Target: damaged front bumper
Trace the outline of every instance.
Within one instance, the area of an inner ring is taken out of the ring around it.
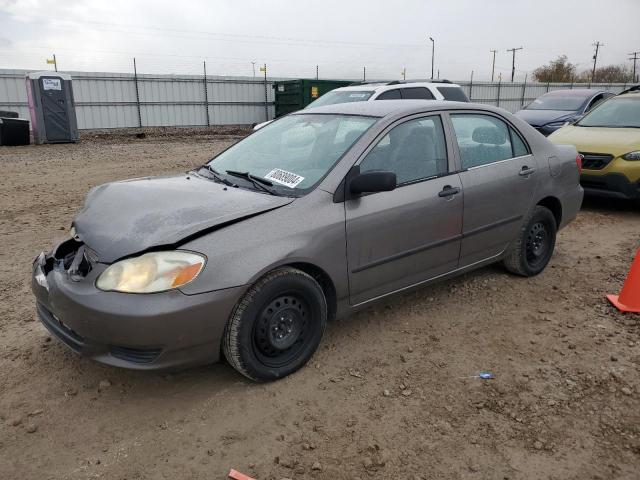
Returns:
[[[134,369],[161,369],[211,363],[219,359],[221,340],[227,320],[235,304],[244,291],[244,286],[193,295],[187,295],[178,290],[149,294],[131,294],[102,291],[96,288],[95,281],[108,265],[98,263],[92,253],[76,240],[68,240],[48,254],[41,253],[33,263],[32,289],[36,297],[37,316],[47,329],[71,350],[105,364]]]

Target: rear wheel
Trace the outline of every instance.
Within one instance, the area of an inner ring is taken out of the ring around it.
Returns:
[[[293,373],[307,363],[317,348],[325,330],[327,318],[327,308],[325,296],[320,286],[311,276],[297,269],[287,267],[275,270],[266,275],[248,290],[235,307],[226,327],[222,345],[224,355],[230,364],[242,374],[253,380],[259,381],[274,380]]]
[[[557,227],[555,218],[550,210],[542,206],[537,205],[530,213],[504,261],[505,267],[511,272],[519,275],[528,277],[536,275],[544,270],[552,256],[555,246]]]

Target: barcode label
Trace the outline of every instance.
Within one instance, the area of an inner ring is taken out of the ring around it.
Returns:
[[[264,176],[264,178],[291,188],[294,188],[304,180],[304,177],[297,175],[297,174],[279,169],[276,168],[272,170]]]

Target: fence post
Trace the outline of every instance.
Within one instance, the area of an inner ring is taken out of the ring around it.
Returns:
[[[474,71],[472,71],[471,74],[469,89],[469,99],[472,103],[472,97],[473,79]]]
[[[525,98],[526,86],[528,74],[525,74],[525,79],[522,87],[521,102],[521,108],[524,107]]]
[[[206,126],[209,127],[210,125],[210,119],[208,107],[209,107],[208,98],[207,78],[206,65],[206,61],[203,62],[204,82],[204,90],[205,100],[206,122]]]
[[[136,99],[137,111],[139,127],[142,127],[141,112],[138,81],[136,64],[136,60],[134,56],[133,60],[134,70],[134,79],[135,89]]]
[[[500,78],[498,83],[497,96],[497,105],[495,106],[499,107],[500,106],[500,102],[501,84],[501,78]]]
[[[265,115],[265,121],[269,121],[268,102],[267,80],[267,67],[266,62],[263,67],[264,73],[264,93]]]
[[[550,88],[550,82],[548,81],[547,83],[546,92],[549,92]]]

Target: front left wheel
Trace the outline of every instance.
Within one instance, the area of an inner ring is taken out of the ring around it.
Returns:
[[[268,273],[252,286],[237,303],[227,324],[222,342],[223,352],[227,360],[238,372],[255,381],[263,381],[274,380],[291,374],[306,364],[318,347],[326,326],[327,318],[327,308],[326,299],[322,289],[313,277],[295,268],[283,267]]]

